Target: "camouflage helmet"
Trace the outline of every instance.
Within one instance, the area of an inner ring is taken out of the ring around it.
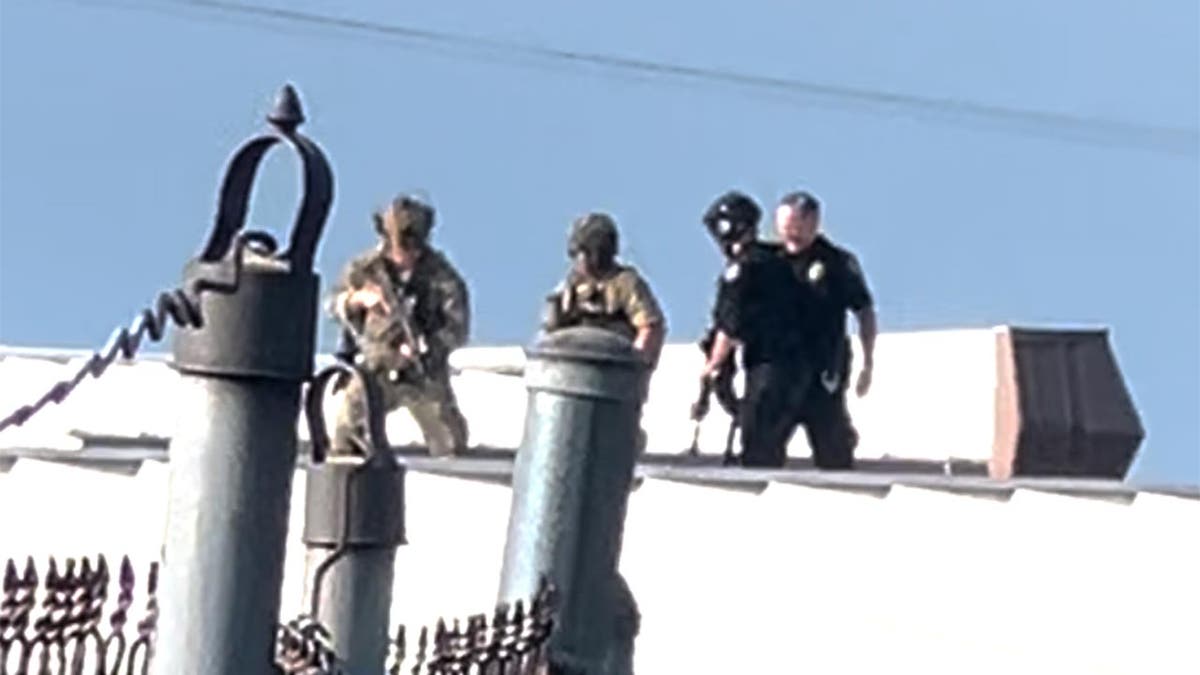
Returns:
[[[414,239],[425,242],[433,228],[435,220],[435,210],[425,201],[414,195],[402,194],[394,199],[386,206],[375,212],[373,216],[376,231],[383,236],[399,239]]]
[[[751,197],[737,190],[731,190],[718,197],[705,212],[702,220],[710,235],[722,243],[736,242],[741,239],[749,232],[757,229],[762,213],[761,209]]]
[[[600,258],[610,260],[616,257],[619,250],[619,236],[615,222],[610,215],[600,212],[591,212],[574,220],[571,227],[568,245],[568,253],[571,258],[581,251],[595,252]]]

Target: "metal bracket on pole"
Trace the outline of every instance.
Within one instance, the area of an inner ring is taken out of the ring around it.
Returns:
[[[389,646],[388,632],[394,575],[394,561],[397,548],[404,543],[404,467],[398,463],[386,440],[380,396],[376,383],[359,368],[337,362],[317,375],[307,392],[305,409],[312,445],[312,462],[308,471],[303,539],[308,549],[311,616],[326,629],[344,670],[351,675],[381,673],[384,668]],[[330,442],[321,410],[325,391],[334,379],[345,374],[359,379],[365,395],[369,455],[329,456]]]
[[[171,476],[162,589],[162,620],[153,672],[159,675],[278,675],[273,659],[282,583],[288,515],[298,442],[296,430],[301,388],[313,370],[319,279],[311,267],[333,197],[333,174],[320,148],[296,130],[304,118],[295,89],[285,86],[267,118],[272,130],[243,144],[231,161],[222,184],[216,222],[206,247],[183,271],[189,287],[199,281],[221,285],[229,292],[204,294],[199,300],[201,322],[175,333],[173,366],[182,374],[179,420],[169,450]],[[254,177],[266,151],[282,141],[298,151],[303,165],[304,191],[286,252],[276,254],[275,240],[265,232],[242,232]]]
[[[175,333],[174,364],[183,373],[239,377],[262,377],[298,382],[308,379],[313,370],[319,287],[319,278],[312,266],[316,248],[333,200],[333,177],[328,161],[318,146],[296,130],[304,118],[296,91],[290,86],[284,86],[268,119],[274,130],[246,142],[232,158],[222,184],[216,219],[207,244],[197,258],[189,262],[184,271],[185,279],[228,279],[239,286],[233,294],[205,294],[201,304],[204,327]],[[304,190],[286,251],[277,254],[275,240],[266,232],[242,232],[255,176],[267,150],[284,141],[299,154],[303,168]],[[252,242],[249,253],[243,255],[236,244],[245,238]]]

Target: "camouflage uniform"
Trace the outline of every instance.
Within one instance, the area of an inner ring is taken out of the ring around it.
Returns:
[[[405,273],[389,258],[382,245],[351,260],[333,290],[329,311],[355,334],[359,354],[354,359],[369,372],[381,388],[383,414],[406,406],[420,428],[432,456],[449,456],[465,450],[469,432],[450,383],[449,354],[468,340],[470,319],[468,285],[441,252],[425,246],[410,272]],[[334,430],[333,447],[344,451],[360,441],[365,420],[365,401],[361,386],[354,380],[347,388]],[[338,300],[344,292],[362,288],[369,283],[384,289],[385,302],[392,307],[390,313],[348,307]],[[395,322],[396,303],[404,303],[417,344],[409,346],[417,354],[418,368],[398,352],[401,344],[408,341]]]
[[[634,267],[612,263],[600,274],[585,274],[573,268],[546,301],[542,327],[547,332],[575,326],[592,326],[616,333],[632,341],[640,329],[657,324],[666,330],[665,316],[648,283]],[[604,243],[604,247],[611,247],[611,255],[615,256],[617,247],[615,226],[610,218],[603,214],[590,214],[575,221],[568,252],[572,255],[582,246],[589,233],[589,225],[613,239]],[[639,427],[638,438],[638,453],[645,449],[646,433]],[[647,376],[642,393],[642,403],[648,394],[649,378]],[[657,364],[655,360],[649,364],[652,370]]]
[[[656,299],[644,278],[632,266],[618,265],[598,278],[584,275],[572,270],[550,297],[543,328],[548,331],[579,325],[592,326],[615,332],[633,341],[639,329],[656,323],[665,324],[665,318]]]

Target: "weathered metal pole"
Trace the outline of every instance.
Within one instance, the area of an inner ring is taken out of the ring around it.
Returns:
[[[637,630],[637,611],[631,594],[617,570],[628,497],[632,484],[641,406],[648,370],[632,351],[629,341],[611,332],[581,326],[549,334],[527,351],[526,384],[529,393],[523,439],[514,466],[512,502],[500,589],[501,603],[532,597],[543,574],[559,589],[561,602],[549,653],[551,661],[566,672],[593,674],[631,674],[633,643]]]
[[[200,282],[224,291],[199,296],[203,327],[176,332],[173,365],[182,375],[184,395],[178,405],[179,420],[169,448],[170,488],[162,581],[161,624],[152,671],[159,675],[277,675],[273,654],[281,591],[292,477],[295,469],[301,384],[312,374],[319,281],[312,269],[313,254],[332,201],[332,174],[321,151],[295,129],[304,120],[295,91],[286,86],[268,118],[276,130],[247,142],[232,159],[222,187],[216,224],[205,250],[185,268],[187,287],[194,290]],[[298,149],[304,165],[305,191],[287,252],[276,255],[274,240],[265,233],[241,234],[254,175],[265,152],[281,140]]]
[[[396,550],[404,541],[404,469],[397,462],[386,441],[378,393],[371,379],[350,366],[339,365],[322,372],[310,388],[306,405],[313,448],[313,462],[308,471],[303,539],[307,547],[307,573],[310,614],[329,631],[333,647],[347,675],[379,675],[385,669]],[[320,409],[325,384],[341,372],[358,376],[366,394],[370,454],[366,456],[342,454],[329,458],[328,440]]]

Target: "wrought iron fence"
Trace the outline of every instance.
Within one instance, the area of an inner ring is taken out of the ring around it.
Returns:
[[[529,603],[518,599],[511,607],[504,604],[498,605],[490,618],[484,614],[470,616],[465,621],[440,619],[433,627],[423,626],[416,633],[415,645],[411,652],[405,625],[398,626],[392,645],[388,675],[542,675],[556,672],[550,661],[547,651],[548,641],[554,629],[557,604],[557,590],[543,579],[538,591]]]
[[[0,604],[0,675],[143,675],[148,672],[153,652],[158,610],[156,595],[158,563],[151,563],[144,587],[145,600],[141,620],[133,624],[130,619],[137,583],[133,566],[126,556],[117,570],[117,597],[109,603],[110,569],[105,556],[98,556],[95,563],[85,557],[78,563],[72,557],[62,566],[52,557],[44,576],[40,576],[32,558],[26,560],[22,572],[12,558],[5,565]]]
[[[31,557],[21,566],[10,558],[5,566],[0,603],[0,675],[148,675],[153,656],[158,614],[157,590],[158,562],[151,563],[140,592],[144,597],[140,620],[132,620],[139,584],[129,557],[123,558],[116,575],[116,598],[109,598],[113,579],[106,557],[67,559],[63,565],[51,557],[43,576]],[[490,619],[485,613],[438,623],[411,631],[399,625],[392,641],[386,675],[546,675],[556,672],[548,658],[547,645],[556,621],[557,590],[544,580],[534,598],[497,606]],[[281,672],[291,675],[343,675],[326,630],[308,616],[302,616],[278,628],[275,661]]]

